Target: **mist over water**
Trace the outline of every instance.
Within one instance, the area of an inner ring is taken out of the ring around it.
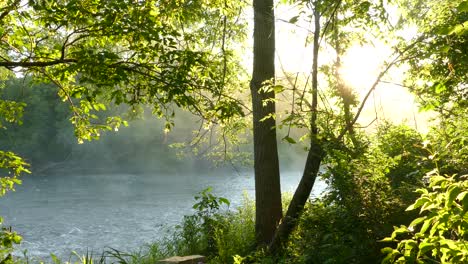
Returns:
[[[200,129],[201,119],[175,108],[175,127],[168,133],[164,133],[165,121],[154,118],[148,108],[141,115],[141,119],[131,119],[128,127],[121,127],[118,132],[114,131],[103,132],[99,140],[78,144],[70,120],[71,112],[66,104],[62,104],[56,95],[57,87],[46,84],[35,84],[27,85],[20,79],[11,79],[0,93],[0,98],[24,101],[27,105],[23,118],[24,126],[11,125],[0,131],[0,147],[10,150],[25,158],[34,174],[22,177],[24,184],[17,186],[17,192],[10,192],[0,199],[0,214],[5,220],[4,226],[12,226],[24,239],[15,254],[20,255],[23,250],[27,250],[29,256],[47,258],[51,252],[66,261],[73,250],[84,255],[87,251],[99,254],[108,247],[124,251],[137,250],[143,245],[161,238],[186,215],[193,213],[194,195],[212,185],[214,194],[230,199],[232,209],[241,204],[244,190],[254,199],[254,180],[251,168],[236,168],[247,170],[240,173],[233,169],[211,169],[214,160],[195,153],[191,148],[177,149],[169,145],[176,143],[190,143],[196,131]],[[293,192],[299,181],[307,153],[301,144],[290,144],[279,140],[279,152],[282,171],[282,191]],[[251,135],[241,135],[247,139],[237,150],[251,154],[253,147]],[[203,153],[215,144],[217,139],[213,137],[208,142],[197,144],[197,153]],[[112,106],[105,115],[126,115],[127,107]],[[314,193],[319,195],[325,184],[318,182]],[[178,157],[181,151],[185,155]]]
[[[243,192],[247,192],[250,198],[254,198],[254,181],[252,173],[238,173],[224,169],[206,174],[149,173],[145,174],[116,174],[28,176],[23,178],[23,184],[0,200],[0,213],[5,219],[6,226],[10,225],[23,236],[23,242],[16,252],[19,256],[23,250],[28,250],[28,255],[47,258],[51,252],[67,260],[73,250],[83,255],[87,251],[99,254],[108,247],[126,251],[136,250],[145,244],[163,237],[171,227],[179,223],[184,215],[191,214],[195,194],[212,185],[214,194],[228,198],[231,202],[231,209],[242,203]],[[282,173],[282,192],[293,192],[301,176],[300,172],[287,171]],[[318,195],[325,189],[324,182],[317,182],[312,195]]]

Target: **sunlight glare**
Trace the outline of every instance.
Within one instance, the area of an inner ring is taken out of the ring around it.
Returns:
[[[388,82],[379,83],[371,97],[367,101],[358,122],[365,125],[372,123],[376,117],[390,120],[397,123],[404,123],[412,126],[422,131],[427,131],[427,126],[430,115],[418,113],[414,96],[408,90],[396,84],[403,82],[406,67],[398,67],[389,71],[383,79]],[[356,45],[351,47],[348,51],[342,58],[342,64],[339,70],[340,75],[345,82],[357,93],[359,100],[362,100],[374,83],[383,69],[384,62],[390,59],[392,50],[384,45],[376,46],[362,46]]]
[[[342,58],[342,64],[339,70],[339,72],[343,80],[360,95],[365,94],[375,81],[381,70],[387,53],[383,47],[378,48],[369,45],[365,46],[355,45],[348,49],[348,50]]]

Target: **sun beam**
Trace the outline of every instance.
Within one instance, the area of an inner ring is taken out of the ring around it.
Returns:
[[[341,77],[344,81],[360,95],[365,94],[375,81],[380,72],[385,59],[385,55],[388,53],[383,47],[365,46],[354,45],[346,52],[342,58],[342,64],[339,70],[338,70]]]

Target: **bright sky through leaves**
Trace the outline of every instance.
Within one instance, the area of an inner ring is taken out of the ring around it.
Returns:
[[[360,125],[366,126],[376,118],[381,119],[388,119],[397,123],[403,123],[416,128],[422,132],[426,132],[430,113],[420,113],[414,97],[407,89],[399,85],[403,83],[405,68],[394,68],[382,79],[388,82],[379,84],[374,93],[369,99],[359,120]],[[311,70],[312,62],[312,45],[304,43],[307,35],[312,29],[310,25],[302,23],[294,25],[287,22],[298,10],[279,6],[276,13],[277,17],[277,33],[276,37],[277,43],[277,76],[282,76],[283,72],[308,74]],[[380,42],[374,40],[372,44],[353,44],[342,58],[342,65],[340,73],[345,81],[358,95],[361,101],[383,68],[384,63],[392,58],[392,51],[391,47]],[[330,64],[335,56],[333,49],[322,48],[319,59],[319,64]],[[417,33],[411,28],[402,33],[406,39],[410,39]]]

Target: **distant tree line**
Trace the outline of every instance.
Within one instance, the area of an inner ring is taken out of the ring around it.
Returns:
[[[74,134],[74,129],[69,120],[72,116],[69,105],[63,104],[57,93],[57,87],[51,84],[41,83],[33,83],[30,78],[10,78],[0,93],[1,100],[8,100],[25,103],[22,124],[6,124],[4,129],[0,129],[0,145],[4,148],[23,156],[31,164],[34,173],[51,173],[55,171],[74,170],[78,172],[115,171],[140,172],[151,171],[172,171],[176,168],[180,168],[181,159],[176,156],[177,150],[170,147],[171,143],[186,141],[191,135],[191,130],[195,129],[195,119],[182,121],[189,126],[168,133],[164,133],[164,122],[154,118],[135,118],[128,127],[122,127],[118,134],[113,131],[103,132],[102,140],[79,144]],[[101,115],[117,114],[123,114],[128,110],[123,107],[114,106]],[[191,167],[190,157],[185,157],[184,161],[186,168]],[[191,119],[190,115],[180,114],[177,118],[182,119],[186,118]],[[202,161],[202,165],[210,166],[207,161]]]

